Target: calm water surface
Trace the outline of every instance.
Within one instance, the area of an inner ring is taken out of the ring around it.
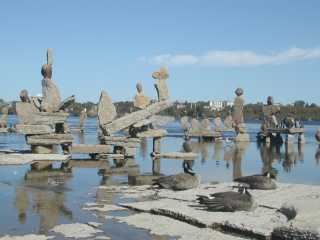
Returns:
[[[103,217],[95,216],[88,212],[80,210],[84,203],[103,200],[112,203],[119,202],[119,196],[96,193],[95,187],[100,185],[119,184],[127,184],[128,176],[124,174],[114,175],[107,178],[102,177],[99,173],[99,169],[117,165],[113,162],[98,162],[90,161],[71,161],[72,170],[67,173],[61,171],[59,163],[54,164],[54,173],[45,171],[40,173],[30,169],[30,166],[0,166],[0,236],[8,234],[19,235],[30,233],[51,233],[50,229],[58,224],[65,223],[94,221],[103,223],[102,230],[113,239],[176,239],[163,236],[150,235],[147,231],[134,228]],[[258,144],[255,140],[255,136],[259,129],[259,123],[248,123],[247,127],[252,141],[248,143],[235,144],[227,139],[232,135],[225,134],[226,141],[220,142],[200,142],[196,139],[192,139],[193,149],[200,154],[194,165],[194,170],[201,175],[202,182],[221,181],[231,182],[233,178],[245,175],[260,173],[271,169],[277,172],[279,181],[284,182],[308,184],[320,184],[320,151],[313,137],[315,132],[320,124],[316,123],[305,125],[305,131],[306,143],[299,146],[297,142],[287,149],[284,144],[279,147],[267,146],[263,144]],[[141,146],[138,150],[135,160],[131,160],[124,164],[136,174],[152,173],[153,168],[165,175],[182,172],[182,160],[162,159],[154,164],[151,158],[152,144],[151,138],[141,142]],[[9,134],[0,134],[0,149],[28,149],[23,135]],[[75,142],[91,144],[97,143],[97,132],[96,119],[88,118],[85,135],[74,132]],[[182,144],[182,138],[168,137],[162,140],[162,151],[180,151]],[[178,134],[182,133],[178,123],[171,123],[166,128],[170,134]],[[70,117],[69,123],[73,130],[78,126],[78,118]],[[110,215],[117,215],[130,214],[130,212],[114,212]],[[13,124],[17,121],[15,116],[10,116],[10,123]],[[78,155],[74,158],[86,159],[86,155]],[[57,239],[63,237],[57,235]]]

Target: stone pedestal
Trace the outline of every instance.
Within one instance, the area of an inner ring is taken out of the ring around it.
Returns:
[[[49,154],[53,153],[53,145],[48,145],[44,146],[38,145],[31,145],[31,147],[32,153],[41,154]]]
[[[161,152],[161,137],[154,137],[153,140],[153,153],[158,154],[162,153]]]

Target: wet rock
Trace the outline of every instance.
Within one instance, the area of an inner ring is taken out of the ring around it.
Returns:
[[[6,235],[2,237],[0,237],[0,240],[45,240],[52,239],[55,237],[51,236],[40,235],[30,234],[26,234],[28,235],[14,236]]]
[[[64,224],[55,226],[52,230],[53,232],[61,234],[65,237],[70,238],[91,238],[95,236],[97,234],[102,232],[102,231],[87,224],[78,223],[74,223],[72,224]]]
[[[149,214],[147,213],[140,213],[138,214],[132,215],[124,217],[115,217],[118,221],[140,228],[150,230],[152,234],[163,235],[175,236],[179,236],[179,239],[186,240],[194,239],[203,240],[211,239],[228,240],[239,240],[244,238],[237,237],[230,235],[218,232],[211,229],[205,228],[199,228],[186,223],[163,216]]]

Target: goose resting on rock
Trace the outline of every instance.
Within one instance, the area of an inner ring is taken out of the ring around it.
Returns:
[[[268,190],[272,190],[277,188],[277,186],[276,184],[272,179],[271,173],[267,172],[265,174],[261,175],[256,175],[246,176],[234,179],[234,181],[248,185],[250,189]]]
[[[205,208],[207,211],[220,211],[224,212],[245,211],[250,211],[254,210],[257,206],[251,194],[247,191],[246,187],[239,187],[239,189],[237,192],[233,191],[221,192],[210,194],[210,197],[206,196],[198,195],[197,200],[199,204],[197,207]]]
[[[184,161],[183,164],[184,173],[182,173],[174,175],[166,176],[156,179],[154,185],[158,186],[159,188],[170,189],[177,191],[182,190],[186,190],[198,187],[200,183],[200,176],[196,175],[192,170],[190,161]]]

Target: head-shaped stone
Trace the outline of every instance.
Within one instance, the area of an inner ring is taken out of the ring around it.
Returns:
[[[152,76],[154,79],[158,79],[161,80],[159,79],[165,80],[169,78],[169,74],[167,69],[163,67],[161,68],[160,69],[160,70],[153,73]]]
[[[21,90],[20,95],[19,95],[22,102],[30,102],[30,99],[28,95],[28,91],[26,89],[22,89],[24,90]]]
[[[238,96],[244,95],[243,94],[244,92],[242,88],[238,88],[235,90],[235,94]]]
[[[53,65],[45,64],[42,66],[41,73],[44,78],[51,79],[52,75],[52,66]]]
[[[142,84],[141,83],[137,83],[136,86],[137,91],[138,93],[142,93],[143,89]]]
[[[272,96],[268,96],[267,101],[267,105],[273,105],[273,97]]]

